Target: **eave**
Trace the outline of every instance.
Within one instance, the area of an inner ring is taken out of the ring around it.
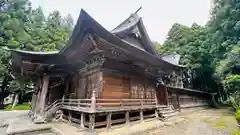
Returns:
[[[174,65],[163,60],[159,58],[159,57],[137,48],[121,39],[110,32],[103,27],[90,16],[83,10],[82,9],[78,20],[73,33],[64,49],[61,50],[59,54],[60,55],[67,57],[76,52],[76,50],[80,49],[82,45],[85,38],[89,35],[95,35],[114,45],[119,48],[125,51],[126,53],[131,54],[141,60],[146,61],[154,66],[164,66],[169,69],[177,69],[182,68],[177,65]],[[84,48],[83,46],[82,49]]]

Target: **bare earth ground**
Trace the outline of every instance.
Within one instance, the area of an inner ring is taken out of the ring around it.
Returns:
[[[186,120],[184,123],[181,123],[169,126],[164,126],[164,127],[154,131],[150,131],[145,134],[148,135],[240,135],[240,131],[237,126],[237,124],[235,119],[229,110],[230,109],[225,108],[223,109],[210,109],[198,112],[183,116]]]
[[[125,127],[116,129],[114,129],[110,132],[104,131],[99,134],[106,135],[123,135],[129,133],[129,130],[134,131],[155,125],[161,125],[157,130],[150,130],[146,132],[142,133],[136,133],[133,135],[190,135],[240,135],[240,131],[238,129],[236,121],[233,116],[227,108],[223,109],[209,109],[202,111],[197,111],[193,113],[186,115],[178,116],[186,120],[177,124],[170,124],[164,123],[158,120],[149,122],[145,122],[140,124],[133,124],[129,127]],[[18,119],[22,119],[20,123],[19,127],[24,124],[27,124],[29,120],[26,115],[26,112],[0,112],[0,125],[5,124],[14,120]],[[57,124],[57,126],[52,125],[61,130],[65,129],[64,135],[80,135],[85,133],[77,131],[77,127],[76,129],[67,124]],[[6,128],[0,128],[0,135],[4,135],[6,131]],[[51,135],[53,134],[40,133],[39,135]]]

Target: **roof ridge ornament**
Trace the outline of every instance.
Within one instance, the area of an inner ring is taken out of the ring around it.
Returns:
[[[142,6],[141,6],[133,13],[137,14],[142,8]]]

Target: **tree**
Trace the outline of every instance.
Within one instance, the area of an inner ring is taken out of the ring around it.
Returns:
[[[36,9],[32,9],[31,4],[28,0],[4,0],[0,2],[0,47],[4,47],[12,49],[17,49],[29,51],[48,51],[59,50],[64,47],[70,34],[72,29],[73,21],[71,15],[67,15],[64,19],[58,11],[52,12],[49,16],[45,17],[41,8],[39,7]],[[11,75],[12,70],[9,64],[10,58],[10,53],[5,50],[0,48],[0,53],[2,54],[0,57],[0,80],[2,80],[2,83],[0,91],[0,103],[3,104],[3,99],[11,93],[18,91],[24,90],[26,86],[24,85],[21,87],[16,87],[19,81]]]
[[[229,94],[231,93],[229,89],[234,89],[233,87],[229,87],[229,79],[236,75],[240,75],[240,41],[239,43],[240,35],[240,1],[236,0],[214,0],[214,5],[212,10],[210,19],[205,26],[200,26],[195,23],[190,27],[185,26],[177,23],[173,25],[169,32],[166,40],[162,46],[157,50],[162,53],[176,52],[182,56],[180,63],[187,65],[193,72],[193,84],[195,89],[211,92],[217,92],[220,100],[226,100]]]

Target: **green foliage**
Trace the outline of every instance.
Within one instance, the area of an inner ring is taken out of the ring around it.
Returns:
[[[229,93],[233,93],[238,92],[240,93],[240,75],[230,75],[226,77],[225,84],[225,88]]]
[[[231,95],[229,97],[225,102],[227,105],[230,105],[237,109],[238,108],[240,108],[240,93],[238,92],[236,92]]]
[[[206,26],[200,26],[195,23],[190,27],[185,26],[177,23],[173,25],[171,29],[168,33],[167,39],[162,46],[158,47],[158,52],[162,54],[171,52],[175,52],[181,55],[181,63],[186,65],[192,70],[193,74],[192,84],[194,89],[211,92],[216,92],[220,101],[225,100],[230,96],[233,98],[232,93],[239,89],[239,81],[238,77],[240,74],[240,30],[240,1],[232,0],[214,0],[213,8],[211,13],[211,17]]]
[[[239,107],[236,111],[236,112],[235,116],[237,120],[240,120],[240,109]]]
[[[20,89],[24,89],[23,87],[24,82],[19,82],[19,80],[15,80],[9,79],[11,70],[11,66],[9,66],[10,60],[10,53],[2,49],[2,47],[7,47],[7,48],[24,50],[29,51],[53,51],[62,49],[66,43],[70,33],[71,33],[73,25],[73,21],[72,16],[68,14],[68,15],[64,17],[57,11],[51,13],[45,17],[41,8],[40,7],[36,9],[32,9],[31,4],[29,0],[3,0],[0,5],[0,66],[0,79],[5,80],[4,84],[0,90],[0,94],[1,96],[1,92],[12,92],[16,91]],[[2,97],[0,96],[0,102],[5,96]]]
[[[16,105],[13,109],[11,105],[6,106],[4,109],[6,111],[19,110],[30,110],[30,104],[20,104]]]

